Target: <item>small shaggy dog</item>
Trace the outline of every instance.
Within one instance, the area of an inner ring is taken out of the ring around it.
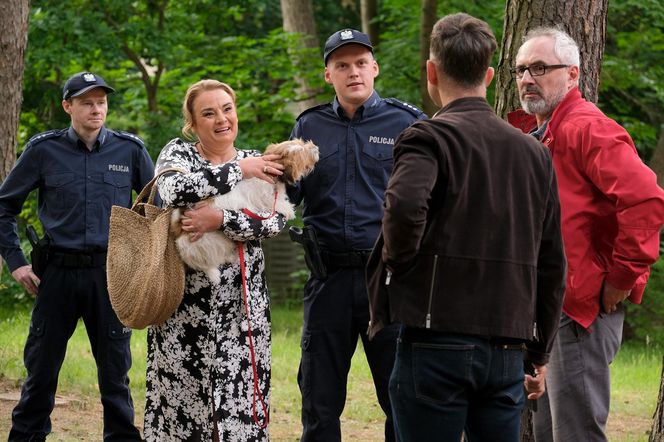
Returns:
[[[262,179],[256,178],[240,180],[230,192],[207,199],[206,202],[219,210],[237,210],[248,209],[255,212],[277,212],[283,214],[289,220],[295,218],[295,209],[286,196],[285,183],[293,184],[312,171],[319,157],[318,147],[311,142],[295,139],[267,146],[264,154],[280,154],[282,157],[280,161],[285,167],[281,176],[277,178],[276,184],[272,185]],[[238,251],[235,243],[220,231],[206,232],[197,241],[191,242],[188,235],[181,228],[180,220],[184,209],[174,209],[171,216],[171,228],[176,237],[176,245],[183,261],[191,268],[203,271],[213,283],[219,284],[221,276],[219,266],[225,263],[231,263],[238,261]]]

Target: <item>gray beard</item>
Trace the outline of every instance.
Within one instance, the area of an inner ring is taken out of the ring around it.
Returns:
[[[555,93],[536,100],[525,100],[520,98],[521,105],[525,112],[532,115],[550,116],[558,105],[563,99],[568,92],[562,89]]]

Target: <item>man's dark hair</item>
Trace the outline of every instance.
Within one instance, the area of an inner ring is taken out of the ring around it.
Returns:
[[[470,88],[478,86],[484,79],[492,57],[497,47],[495,36],[487,23],[464,13],[458,13],[442,17],[434,26],[431,34],[430,51],[430,57],[436,64],[439,70],[450,77],[461,86]]]

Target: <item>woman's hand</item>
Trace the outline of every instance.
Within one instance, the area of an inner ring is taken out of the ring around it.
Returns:
[[[220,229],[224,219],[223,212],[216,209],[210,206],[206,200],[198,203],[192,208],[185,211],[181,219],[182,230],[188,233],[190,241],[193,242],[201,238],[205,232],[215,231]]]
[[[239,164],[244,178],[248,179],[253,178],[260,178],[272,184],[276,183],[275,182],[274,178],[283,174],[284,166],[277,161],[281,159],[281,155],[273,154],[269,154],[258,157],[251,157],[240,159]]]

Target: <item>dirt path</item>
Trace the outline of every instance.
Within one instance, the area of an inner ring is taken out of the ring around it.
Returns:
[[[102,440],[102,408],[100,403],[89,399],[72,396],[57,396],[55,409],[51,416],[53,431],[48,438],[48,442],[97,441]],[[650,425],[650,419],[645,417],[621,416],[612,414],[609,420],[608,429],[609,440],[635,440],[626,435],[633,434],[645,435]],[[271,440],[277,442],[293,442],[299,440],[300,428],[299,416],[281,412],[276,407],[271,414],[270,430]],[[365,442],[382,441],[382,422],[367,423],[344,419],[342,425],[343,440]],[[5,379],[0,379],[0,440],[6,440],[11,424],[11,412],[19,397],[17,386]],[[142,431],[142,403],[136,403],[137,425]]]
[[[56,401],[56,406],[51,416],[53,432],[48,436],[48,442],[97,441],[102,440],[102,408],[100,403],[89,398],[83,398],[72,396],[57,396]],[[273,409],[271,415],[270,430],[271,440],[277,442],[291,442],[299,440],[300,428],[299,416],[281,412],[277,409]],[[0,440],[6,440],[11,426],[11,412],[19,397],[19,389],[12,383],[5,379],[0,379]],[[350,441],[378,441],[382,439],[382,423],[368,424],[364,422],[351,421],[345,420],[342,426],[343,439]],[[143,402],[136,404],[137,417],[136,424],[142,432]]]

